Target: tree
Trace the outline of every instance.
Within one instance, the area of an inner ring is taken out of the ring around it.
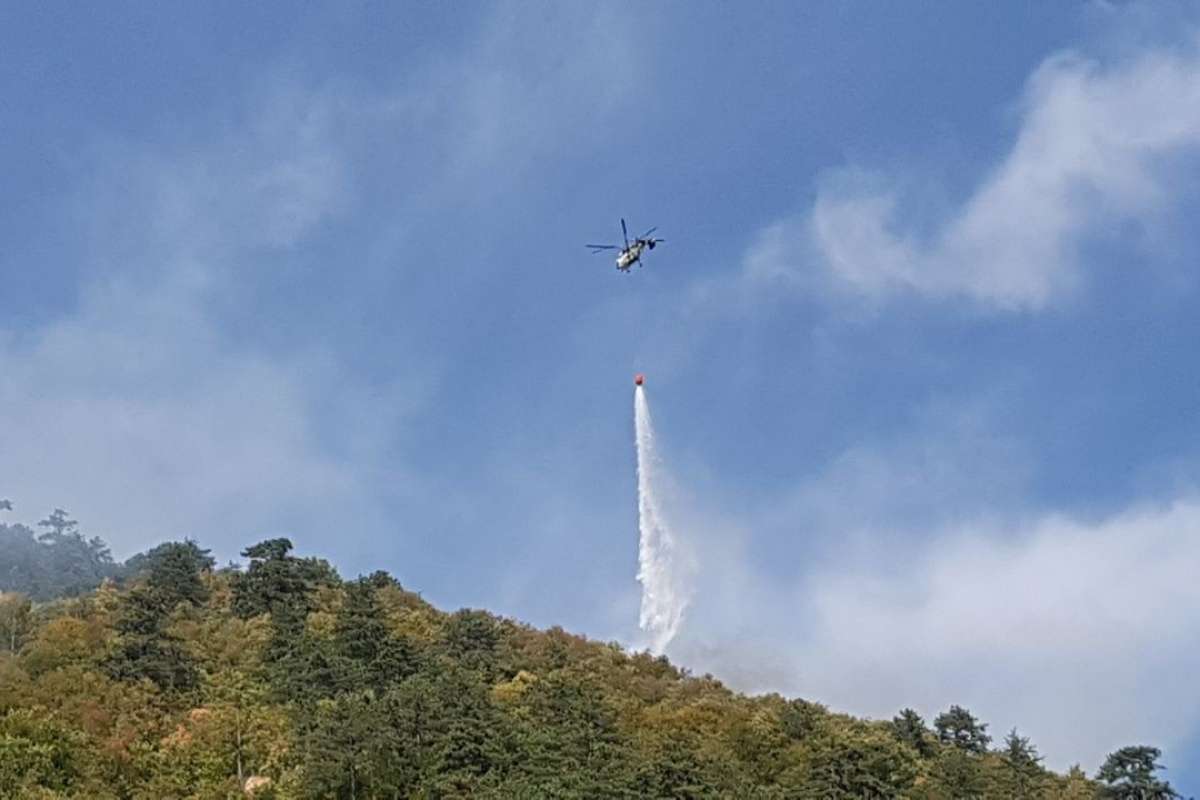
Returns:
[[[722,794],[713,774],[714,770],[710,760],[703,757],[689,736],[675,730],[668,730],[664,732],[655,731],[648,741],[633,781],[636,797],[671,798],[675,800],[700,800],[704,798],[731,796]]]
[[[987,723],[981,723],[967,710],[957,705],[952,705],[949,710],[939,715],[933,722],[939,741],[969,753],[980,755],[985,754],[992,737],[986,734]]]
[[[814,735],[819,729],[822,722],[828,715],[826,708],[820,704],[798,698],[788,702],[781,712],[780,717],[780,722],[785,735],[792,739],[800,741]]]
[[[1095,800],[1097,793],[1097,785],[1087,778],[1085,773],[1077,763],[1069,769],[1066,776],[1056,781],[1057,785],[1054,794],[1056,800]]]
[[[148,679],[165,691],[191,689],[197,684],[198,676],[193,660],[178,637],[166,630],[169,611],[162,596],[149,587],[138,587],[124,598],[120,616],[115,627],[119,635],[117,646],[107,661],[108,673],[116,679],[135,680]]]
[[[1158,748],[1143,745],[1125,747],[1109,755],[1097,774],[1097,779],[1103,783],[1098,796],[1107,800],[1169,800],[1180,797],[1168,783],[1157,778],[1154,773],[1163,768],[1157,761],[1162,754]]]
[[[0,646],[12,653],[17,651],[24,637],[31,630],[31,603],[28,597],[18,593],[8,593],[0,592]]]
[[[386,707],[369,691],[343,693],[335,700],[323,700],[316,705],[302,741],[308,789],[312,797],[344,797],[354,800],[371,797],[396,797],[407,795],[416,775],[403,763],[402,752],[405,744],[386,717]]]
[[[338,655],[342,659],[340,684],[342,689],[357,689],[369,685],[381,694],[391,684],[402,680],[416,670],[416,656],[407,642],[395,636],[389,631],[376,597],[377,583],[374,578],[360,579],[346,585],[344,602],[338,612],[334,630],[334,644]]]
[[[1000,755],[1004,768],[1002,780],[1005,795],[1018,800],[1041,796],[1045,775],[1041,765],[1042,758],[1035,747],[1027,737],[1021,737],[1014,727],[1006,737]]]
[[[568,797],[620,797],[633,795],[632,779],[636,765],[632,748],[620,736],[616,712],[605,700],[600,688],[560,674],[553,674],[544,679],[534,679],[526,672],[526,678],[509,685],[511,691],[499,693],[512,721],[513,731],[512,768],[506,782],[507,796]]]
[[[861,732],[845,731],[836,736],[821,736],[807,743],[808,775],[801,788],[800,796],[815,800],[895,798],[905,797],[917,774],[916,759],[912,752],[898,745],[893,738],[879,731]]]
[[[24,669],[32,675],[37,676],[70,666],[80,666],[92,664],[103,643],[104,629],[90,620],[72,616],[60,616],[36,627],[31,635],[27,636],[21,652],[21,662]]]
[[[207,550],[202,550],[194,541],[186,540],[182,542],[170,542],[157,546],[147,554],[146,563],[148,570],[147,585],[161,600],[167,609],[172,609],[180,603],[199,606],[208,599],[208,591],[202,579],[202,573],[212,570],[214,562]]]
[[[81,736],[37,715],[33,710],[13,710],[0,716],[0,800],[39,796],[37,790],[65,790],[76,781],[79,771]]]
[[[37,522],[38,526],[48,529],[47,533],[40,535],[38,539],[45,539],[58,540],[72,534],[77,534],[78,522],[69,518],[68,513],[62,509],[56,508],[47,518]]]
[[[500,639],[497,619],[485,611],[462,609],[451,616],[445,629],[443,646],[445,654],[469,671],[477,672],[486,678],[491,678],[496,666],[496,649]]]
[[[929,767],[929,780],[920,796],[942,800],[981,800],[988,796],[989,782],[984,768],[985,760],[975,754],[957,747],[942,747]]]
[[[270,634],[270,623],[263,619],[242,620],[226,613],[222,604],[206,608],[199,626],[193,630],[195,656],[205,676],[202,689],[205,707],[211,710],[215,744],[225,755],[225,764],[230,765],[240,787],[253,776],[278,769],[278,760],[271,758],[286,749],[288,723],[284,707],[270,704],[270,688],[261,669],[262,652]],[[221,594],[224,577],[214,580],[214,593]]]
[[[439,794],[469,794],[481,778],[502,767],[505,761],[505,733],[499,716],[492,704],[478,675],[471,672],[456,669],[439,674],[435,686],[445,720],[441,728],[443,734],[436,750],[436,777],[433,782]]]
[[[94,588],[105,578],[113,574],[116,566],[106,545],[98,538],[86,540],[79,534],[76,522],[68,518],[65,511],[58,509],[38,524],[47,530],[39,534],[24,525],[0,525],[0,587],[2,591],[20,591],[35,600],[47,600],[63,596],[76,595]]]
[[[933,746],[930,740],[931,734],[922,717],[914,710],[910,708],[905,708],[892,720],[891,724],[893,733],[897,740],[912,747],[922,757],[930,757],[933,753]]]
[[[233,577],[233,612],[244,619],[264,613],[271,613],[274,618],[283,611],[300,620],[311,610],[310,592],[321,584],[336,585],[337,575],[326,562],[316,559],[298,559],[291,555],[292,543],[288,538],[277,538],[264,541],[243,550],[242,556],[251,559],[247,571]]]
[[[215,561],[210,554],[210,550],[202,548],[193,539],[184,539],[183,542],[165,542],[128,558],[122,565],[121,574],[125,579],[143,577],[148,575],[153,564],[160,560],[164,554],[173,549],[184,547],[190,552],[192,558],[197,564],[198,571],[211,571],[215,566]]]
[[[144,584],[135,588],[125,597],[117,623],[118,645],[108,662],[110,674],[119,679],[149,679],[164,690],[187,690],[197,685],[198,673],[194,661],[180,638],[167,630],[171,615],[182,603],[197,608],[208,598],[208,591],[201,578],[201,571],[211,569],[212,559],[192,541],[166,543],[151,550],[143,562],[148,573]]]

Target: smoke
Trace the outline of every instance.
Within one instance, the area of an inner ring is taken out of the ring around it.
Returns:
[[[637,386],[635,392],[635,419],[637,458],[639,521],[639,568],[637,579],[643,585],[639,625],[650,638],[649,649],[655,653],[661,653],[679,631],[689,599],[686,555],[682,552],[663,511],[666,480],[656,450],[650,413],[643,387]]]

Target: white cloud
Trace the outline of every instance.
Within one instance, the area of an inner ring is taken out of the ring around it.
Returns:
[[[1078,760],[1094,768],[1107,752],[1129,743],[1179,744],[1200,725],[1200,688],[1185,678],[1200,666],[1194,643],[1200,630],[1200,588],[1190,574],[1200,555],[1200,504],[1189,498],[1166,508],[1137,509],[1093,525],[1050,515],[1020,530],[979,528],[945,534],[908,572],[850,568],[841,573],[812,576],[806,591],[814,625],[793,649],[797,665],[796,688],[834,704],[882,717],[894,713],[896,702],[909,702],[931,714],[956,701],[969,707],[1001,733],[1015,724],[1030,734],[1057,765]]]
[[[322,351],[273,354],[225,332],[220,308],[262,262],[274,263],[339,213],[349,194],[346,159],[330,130],[334,111],[322,96],[283,89],[268,94],[247,121],[202,144],[126,150],[119,146],[102,147],[106,163],[73,206],[88,232],[78,300],[71,312],[33,329],[0,333],[0,419],[4,419],[0,487],[16,504],[19,519],[33,519],[56,506],[67,506],[89,533],[103,535],[120,556],[163,538],[193,535],[229,557],[253,535],[282,532],[301,521],[314,528],[349,506],[371,516],[366,484],[370,451],[354,452],[367,463],[351,464],[322,445],[317,403],[342,411],[345,440],[363,442],[353,410],[336,400],[341,390],[360,398],[365,392]],[[383,433],[394,421],[383,397],[369,407],[374,434]]]
[[[1170,749],[1184,744],[1200,727],[1200,690],[1190,678],[1200,666],[1200,588],[1191,576],[1200,558],[1200,499],[1186,491],[1170,504],[1142,504],[1102,519],[1079,520],[1051,512],[1018,512],[984,485],[972,493],[968,482],[1010,481],[1001,494],[1020,494],[1022,455],[1000,441],[992,441],[960,419],[950,430],[969,432],[958,448],[926,431],[933,443],[907,442],[881,450],[856,447],[810,483],[765,510],[731,518],[695,502],[679,533],[692,543],[700,563],[697,603],[670,655],[695,670],[710,671],[746,692],[777,691],[822,702],[836,710],[886,719],[908,704],[930,718],[956,702],[974,711],[998,737],[1015,725],[1031,737],[1056,769],[1078,762],[1093,770],[1116,747],[1143,741]],[[789,521],[791,533],[765,553],[762,534]]]
[[[933,297],[966,297],[986,307],[1014,310],[1042,309],[1070,295],[1084,280],[1081,250],[1089,239],[1123,223],[1149,227],[1188,187],[1173,174],[1181,155],[1194,154],[1200,145],[1200,52],[1194,44],[1179,49],[1151,51],[1115,64],[1100,64],[1072,54],[1050,58],[1030,78],[1022,105],[1020,128],[1011,150],[964,202],[930,230],[905,213],[911,194],[896,180],[856,168],[840,170],[824,179],[811,213],[800,220],[786,220],[768,228],[748,254],[746,269],[751,279],[801,279],[806,261],[824,264],[834,287],[876,300],[901,291]]]

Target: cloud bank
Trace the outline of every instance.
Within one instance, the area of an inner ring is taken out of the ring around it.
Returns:
[[[747,256],[747,272],[753,280],[799,280],[811,259],[822,266],[834,288],[873,300],[906,294],[935,298],[963,297],[991,310],[1037,311],[1069,298],[1083,284],[1085,246],[1118,226],[1152,227],[1188,186],[1173,172],[1200,148],[1200,52],[1194,40],[1184,47],[1151,51],[1115,64],[1103,64],[1071,53],[1048,59],[1031,77],[1020,105],[1020,126],[1011,150],[963,201],[933,221],[918,218],[914,193],[901,179],[859,167],[845,168],[826,175],[810,213],[799,219],[784,220],[765,229]]]
[[[1081,520],[1053,513],[999,520],[985,509],[929,523],[919,541],[884,522],[892,502],[864,497],[843,509],[841,549],[817,541],[823,534],[797,523],[792,534],[803,556],[788,575],[764,568],[761,554],[754,555],[755,531],[779,522],[764,514],[734,521],[708,509],[695,510],[681,534],[698,543],[699,575],[694,612],[670,653],[694,669],[714,672],[744,691],[778,691],[817,700],[835,709],[887,719],[909,704],[930,718],[954,702],[969,707],[999,735],[1015,725],[1033,738],[1054,767],[1080,762],[1091,771],[1115,748],[1144,740],[1171,748],[1184,743],[1200,726],[1200,690],[1189,677],[1200,667],[1200,589],[1191,575],[1200,559],[1200,499],[1190,493],[1163,505],[1139,505],[1100,520]],[[876,454],[861,467],[842,465],[800,495],[837,494],[834,482],[877,479],[883,455]],[[911,489],[910,502],[930,504],[956,480],[927,474],[929,486]],[[819,527],[839,527],[828,508],[813,517]]]
[[[160,539],[195,536],[230,557],[249,535],[283,531],[298,520],[331,517],[333,507],[367,503],[363,473],[321,442],[319,413],[329,410],[331,389],[353,383],[324,352],[298,350],[282,355],[226,329],[233,289],[302,244],[340,211],[348,196],[347,163],[332,132],[333,110],[321,96],[280,87],[243,124],[199,146],[144,148],[133,154],[118,146],[100,147],[103,165],[66,206],[81,223],[80,279],[70,311],[31,328],[0,333],[0,415],[5,425],[0,485],[24,519],[33,519],[56,506],[67,506],[90,534],[103,535],[120,557]],[[385,426],[389,416],[380,413],[373,420]]]

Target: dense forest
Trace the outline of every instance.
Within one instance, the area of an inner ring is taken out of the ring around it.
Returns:
[[[1159,776],[1158,749],[1135,745],[1114,752],[1090,779],[1077,767],[1064,776],[1046,770],[1034,744],[1014,730],[994,743],[985,723],[955,704],[927,723],[910,708],[879,722],[852,718],[808,700],[736,694],[711,676],[692,676],[664,659],[551,629],[546,632],[478,610],[438,611],[384,572],[345,581],[325,560],[297,557],[288,539],[267,539],[244,550],[245,564],[220,568],[196,541],[168,542],[119,564],[101,540],[84,538],[65,511],[56,510],[36,526],[0,525],[0,798],[432,798],[1168,798],[1178,796]]]

